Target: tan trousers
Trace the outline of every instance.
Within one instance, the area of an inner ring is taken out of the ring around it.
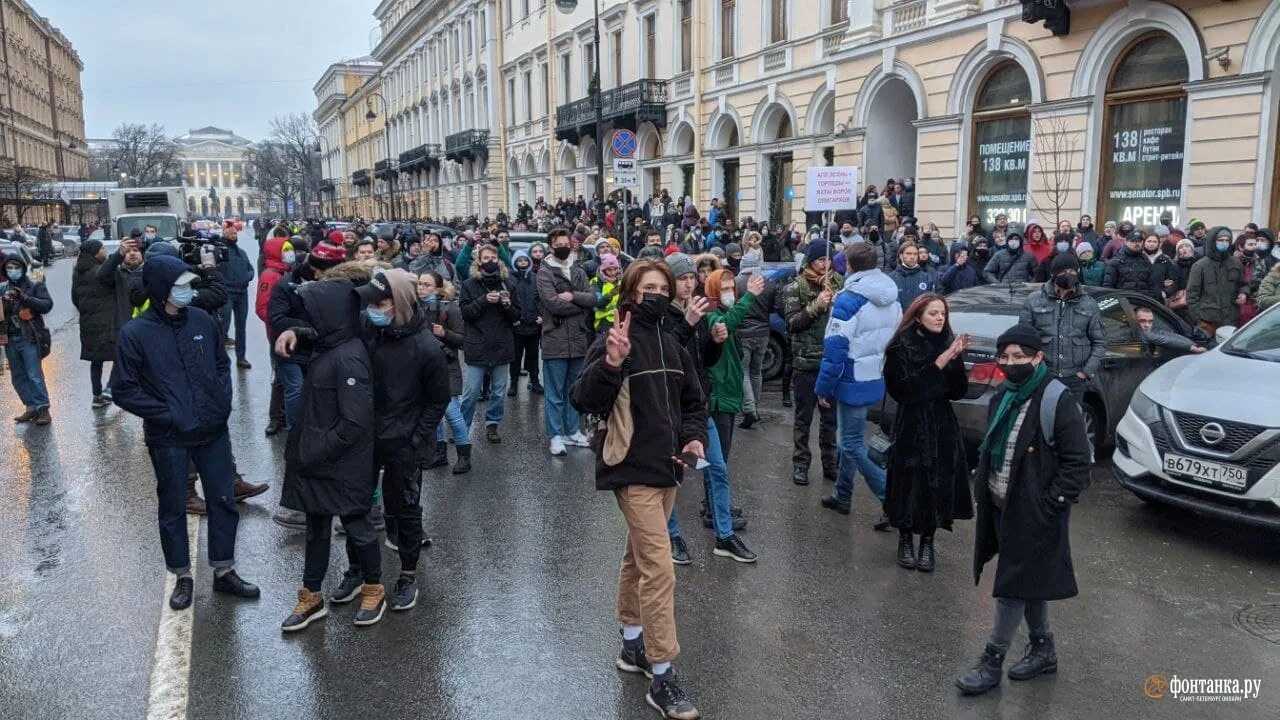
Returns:
[[[623,624],[642,626],[644,633],[646,656],[651,663],[672,662],[679,654],[674,611],[675,574],[667,525],[676,496],[676,488],[657,488],[635,485],[614,491],[617,503],[628,524],[627,544],[620,571],[617,604],[617,620]]]

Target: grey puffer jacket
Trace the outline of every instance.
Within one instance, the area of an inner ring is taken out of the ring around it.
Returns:
[[[1035,257],[1032,253],[1024,250],[1014,253],[1006,248],[995,253],[985,267],[983,276],[987,284],[1013,284],[1031,282],[1037,265]]]
[[[1230,248],[1224,253],[1216,249],[1215,239],[1221,228],[1214,228],[1206,238],[1204,246],[1205,256],[1192,265],[1187,286],[1190,315],[1196,320],[1220,326],[1237,324],[1239,317],[1239,306],[1234,303],[1240,293],[1248,294],[1249,284],[1245,280],[1243,267],[1239,260],[1230,254]]]
[[[575,264],[569,264],[567,275],[565,267],[553,263],[559,262],[553,256],[544,259],[537,275],[536,283],[543,319],[540,347],[544,359],[564,359],[585,357],[592,341],[591,329],[596,297],[584,270]],[[573,300],[562,300],[557,296],[563,292],[571,292]]]
[[[1045,361],[1053,377],[1071,377],[1082,371],[1090,378],[1096,377],[1107,349],[1107,339],[1098,304],[1092,297],[1078,292],[1064,300],[1055,296],[1052,282],[1046,282],[1043,287],[1026,298],[1019,321],[1035,326],[1044,345]]]

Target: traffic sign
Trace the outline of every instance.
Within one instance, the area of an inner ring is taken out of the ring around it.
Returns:
[[[639,173],[636,160],[629,158],[614,158],[613,163],[614,186],[621,188],[636,188],[640,187]]]
[[[638,147],[638,140],[635,133],[628,129],[620,129],[615,132],[612,141],[612,148],[615,156],[621,158],[628,158],[633,157]]]

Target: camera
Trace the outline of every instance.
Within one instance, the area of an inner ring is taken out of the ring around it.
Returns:
[[[223,264],[229,260],[229,250],[225,241],[219,237],[192,235],[185,235],[179,238],[179,253],[182,261],[192,266],[200,266],[206,264],[211,257],[213,264]]]

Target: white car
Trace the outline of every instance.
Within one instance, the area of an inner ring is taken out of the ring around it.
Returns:
[[[1280,394],[1280,306],[1274,306],[1241,328],[1220,328],[1220,345],[1205,354],[1183,356],[1164,365],[1146,378],[1132,397],[1128,410],[1118,426],[1113,468],[1118,482],[1145,501],[1173,505],[1211,517],[1280,531]]]

